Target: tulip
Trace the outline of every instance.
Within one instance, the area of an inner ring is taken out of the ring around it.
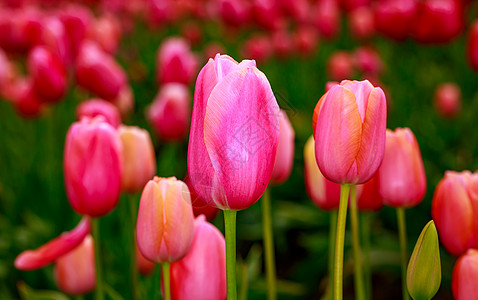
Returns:
[[[191,52],[189,44],[183,38],[172,37],[164,41],[159,48],[157,54],[156,75],[158,84],[163,84],[173,82],[188,84],[193,80],[197,73],[198,64],[197,57]]]
[[[112,102],[116,107],[120,113],[122,117],[125,117],[129,115],[133,111],[134,107],[134,96],[131,87],[128,85],[124,85],[119,92],[118,96],[114,99],[113,98]]]
[[[39,44],[44,45],[57,55],[61,60],[64,65],[68,65],[71,61],[71,51],[69,47],[69,42],[66,30],[63,24],[58,17],[54,16],[45,18],[42,22],[41,32]]]
[[[218,213],[219,209],[213,206],[209,205],[203,200],[199,197],[192,186],[191,181],[189,176],[186,176],[184,180],[184,181],[188,187],[189,191],[190,191],[191,201],[194,216],[197,217],[201,215],[204,215],[208,221],[211,221],[215,219],[215,218]]]
[[[373,36],[375,33],[374,14],[372,8],[365,6],[355,9],[349,13],[348,17],[348,21],[349,29],[353,37],[360,39],[367,39]]]
[[[185,24],[184,24],[181,29],[182,36],[192,45],[196,45],[200,44],[203,38],[203,35],[200,28],[199,24],[198,24],[194,22],[189,22]]]
[[[87,37],[92,40],[96,42],[106,53],[113,54],[115,53],[118,47],[121,40],[122,31],[121,30],[121,23],[114,15],[110,14],[106,14],[97,18],[88,28]]]
[[[55,281],[59,289],[68,295],[74,296],[86,294],[94,290],[96,285],[95,262],[94,248],[93,244],[94,242],[92,237],[88,234],[83,240],[81,244],[71,251],[57,259],[55,264],[54,271]]]
[[[477,285],[478,277],[478,250],[474,249],[470,249],[462,256],[457,261],[453,270],[452,283],[452,288],[454,299],[459,300],[475,299],[478,298],[478,289]]]
[[[148,20],[151,25],[159,25],[176,20],[179,16],[179,12],[176,6],[176,2],[172,0],[149,0],[145,2],[147,3],[146,13],[148,17]]]
[[[340,0],[340,4],[343,9],[348,12],[359,9],[360,8],[369,6],[371,0]]]
[[[243,57],[250,57],[260,63],[266,62],[270,57],[272,53],[272,47],[270,39],[264,35],[255,35],[248,39],[244,44],[241,52]]]
[[[99,116],[93,119],[86,117],[73,124],[68,131],[65,144],[64,163],[65,182],[68,199],[74,210],[80,214],[85,214],[94,217],[102,216],[110,212],[117,204],[121,190],[122,165],[121,164],[121,141],[117,132],[110,124],[106,123],[102,117]]]
[[[28,55],[28,69],[32,80],[33,88],[38,96],[45,102],[55,102],[61,99],[65,94],[67,82],[67,74],[64,66],[57,54],[42,46],[35,46]]]
[[[251,16],[251,8],[247,2],[243,0],[218,0],[217,3],[220,17],[223,22],[227,25],[234,27],[238,27],[248,22]]]
[[[42,99],[36,94],[31,79],[20,79],[13,83],[13,88],[8,91],[11,95],[14,104],[17,111],[22,117],[29,118],[35,118],[39,116],[42,112],[44,107]]]
[[[443,179],[438,183],[433,196],[431,212],[439,233],[441,242],[447,251],[456,256],[461,255],[471,248],[478,248],[478,223],[477,218],[478,214],[478,210],[475,204],[478,199],[478,173],[473,173],[466,171],[460,173],[451,171],[447,171]]]
[[[190,116],[190,93],[186,85],[175,83],[170,83],[165,85],[164,85],[147,111],[147,118],[151,124],[154,130],[160,138],[171,141],[183,139],[187,133]]]
[[[255,22],[260,26],[266,29],[273,30],[279,29],[281,25],[282,21],[282,15],[280,11],[279,6],[277,2],[273,0],[254,0],[252,6],[252,11]]]
[[[16,53],[20,52],[21,53],[27,52],[31,46],[38,44],[42,29],[42,24],[43,15],[38,9],[30,7],[29,8],[17,9],[0,8],[0,32],[2,33],[0,36],[0,47],[8,52]]]
[[[434,100],[434,104],[435,108],[440,115],[446,118],[452,118],[456,116],[460,112],[461,108],[461,92],[460,88],[457,84],[453,83],[442,83],[435,91]]]
[[[309,5],[308,1],[304,0],[281,0],[277,1],[282,8],[283,12],[288,15],[292,17],[293,20],[300,24],[305,23],[306,21],[309,10]]]
[[[338,81],[348,78],[352,77],[354,71],[354,67],[353,58],[348,52],[344,51],[335,51],[329,58],[327,62],[327,75],[331,80]]]
[[[318,34],[315,28],[307,26],[300,26],[293,36],[294,48],[301,54],[306,56],[313,54],[317,50],[318,46]]]
[[[468,34],[467,45],[467,55],[468,61],[474,71],[478,71],[478,20],[475,20],[472,25]]]
[[[381,196],[379,192],[380,190],[380,180],[378,172],[376,175],[372,177],[369,181],[361,185],[357,185],[357,195],[358,193],[357,204],[359,211],[376,211],[380,210],[383,206],[383,201]]]
[[[69,4],[61,10],[59,17],[62,23],[66,32],[66,36],[68,41],[69,47],[74,58],[76,58],[80,46],[84,39],[86,35],[87,28],[89,28],[93,18],[91,11],[87,8],[81,5],[73,4]]]
[[[150,136],[146,130],[133,126],[127,126],[121,125],[118,130],[119,135],[122,143],[122,164],[123,168],[122,185],[122,189],[129,193],[134,193],[141,190],[144,186],[153,176],[156,171],[156,162],[154,150]]]
[[[219,53],[224,52],[224,48],[221,44],[213,42],[211,42],[206,45],[204,49],[204,56],[206,59],[213,58],[214,58],[217,53]]]
[[[340,13],[339,9],[338,0],[319,0],[316,5],[313,14],[313,18],[312,22],[316,27],[321,35],[328,39],[336,37],[340,29]]]
[[[384,66],[383,67],[383,62],[380,56],[375,49],[368,47],[361,47],[355,50],[354,55],[355,64],[360,72],[364,73],[364,76],[373,78],[378,77],[383,70]]]
[[[375,23],[377,31],[394,40],[401,41],[407,38],[412,30],[413,23],[418,10],[418,0],[383,0],[381,1],[377,1],[375,7]]]
[[[397,128],[395,131],[387,130],[386,139],[385,155],[381,166],[379,170],[380,184],[380,193],[383,198],[384,203],[393,207],[409,208],[418,204],[422,201],[426,191],[426,178],[419,147],[413,132],[408,128]]]
[[[86,117],[93,118],[97,116],[103,116],[106,122],[115,128],[117,128],[121,123],[121,117],[118,110],[114,105],[107,101],[101,99],[95,98],[96,99],[85,100],[77,107],[76,112],[76,119],[81,121],[82,117]]]
[[[289,177],[291,173],[294,157],[294,141],[295,133],[293,128],[289,120],[285,111],[281,110],[281,115],[279,119],[279,138],[277,152],[271,179],[271,183],[276,184],[281,184],[285,182]]]
[[[226,299],[226,263],[225,240],[221,232],[214,226],[206,221],[204,216],[198,216],[194,222],[194,236],[191,248],[186,256],[180,260],[171,264],[171,299],[176,300],[189,299],[206,300],[222,300]]]
[[[290,36],[288,32],[284,30],[280,30],[276,32],[275,32],[272,37],[272,45],[274,53],[274,54],[280,58],[285,58],[289,56],[293,49],[292,41]]]

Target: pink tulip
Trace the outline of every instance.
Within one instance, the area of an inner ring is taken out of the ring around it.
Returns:
[[[380,194],[380,181],[379,174],[377,173],[370,180],[363,184],[357,186],[357,206],[360,211],[376,211],[380,210],[383,206],[383,202],[382,198]]]
[[[258,25],[266,29],[273,30],[279,29],[281,25],[282,19],[282,15],[280,11],[280,8],[278,4],[275,0],[254,0],[252,5],[253,5],[252,9],[254,20]]]
[[[218,10],[222,21],[229,26],[238,27],[242,25],[247,24],[251,16],[251,8],[248,2],[241,0],[217,0]]]
[[[134,96],[130,85],[126,85],[121,88],[117,97],[111,101],[113,103],[120,113],[122,117],[125,117],[129,115],[133,111],[134,107]]]
[[[174,21],[179,17],[179,11],[177,8],[176,1],[172,0],[146,0],[147,5],[146,12],[148,17],[148,21],[149,21],[151,25],[155,26]]]
[[[327,62],[327,75],[329,79],[336,81],[340,81],[352,77],[354,70],[354,65],[353,58],[348,52],[344,51],[335,51],[329,58]]]
[[[93,118],[97,116],[103,116],[106,122],[115,128],[117,128],[121,123],[121,117],[117,108],[111,103],[107,101],[97,98],[85,100],[77,107],[76,112],[76,119],[81,121],[82,117],[86,117]]]
[[[292,40],[290,35],[287,31],[283,30],[279,30],[274,33],[272,37],[272,43],[274,54],[280,58],[287,58],[291,53],[293,49]]]
[[[460,173],[452,171],[447,171],[444,177],[438,184],[435,190],[432,202],[432,216],[435,222],[440,238],[441,242],[447,251],[456,256],[461,255],[471,248],[478,248],[478,205],[478,173],[473,173],[466,171]]]
[[[300,24],[302,24],[306,22],[307,17],[309,10],[309,4],[307,0],[278,0],[277,2],[279,3],[282,8],[282,11],[286,14],[290,16],[296,22]]]
[[[127,126],[121,125],[118,130],[119,135],[122,143],[122,163],[123,167],[122,188],[126,193],[134,193],[142,190],[147,182],[152,178],[156,171],[156,160],[154,150],[150,136],[146,130],[133,126]]]
[[[317,142],[315,146],[316,159],[319,168],[326,178],[337,183],[346,183],[359,184],[368,181],[376,172],[382,162],[385,149],[386,111],[386,101],[385,96],[381,88],[375,87],[368,81],[351,81],[345,80],[333,87],[320,99],[314,111],[313,120],[314,137]]]
[[[88,217],[83,217],[80,223],[71,231],[62,233],[60,236],[48,242],[39,248],[34,250],[27,250],[18,255],[14,263],[15,267],[20,270],[35,270],[43,267],[53,262],[60,257],[71,251],[79,246],[87,235],[89,234],[91,226],[90,221]]]
[[[57,259],[55,264],[54,271],[55,281],[59,289],[68,295],[76,296],[86,294],[95,289],[96,283],[95,261],[93,239],[90,234],[83,239],[81,244],[71,251]]]
[[[39,36],[41,35],[42,21],[42,14],[36,9],[29,8],[27,9],[15,9],[0,8],[0,47],[8,52],[16,53],[20,52],[21,53],[27,52],[31,46],[39,42]]]
[[[68,65],[72,62],[72,58],[71,51],[69,47],[69,41],[66,30],[63,24],[58,17],[54,16],[45,18],[42,22],[41,32],[40,39],[40,44],[46,46],[53,52],[58,55],[64,65]]]
[[[279,120],[279,138],[277,152],[273,170],[271,180],[271,184],[281,184],[285,182],[289,177],[291,173],[294,159],[294,143],[295,133],[293,128],[289,120],[285,111],[281,110],[281,114]]]
[[[239,64],[227,55],[217,55],[215,59],[211,59],[201,71],[196,82],[188,152],[188,171],[193,186],[200,198],[219,208],[240,210],[248,207],[257,201],[264,192],[270,180],[277,150],[279,132],[278,117],[280,111],[266,76],[256,68],[255,61],[245,60]]]
[[[305,180],[306,190],[309,197],[320,209],[327,210],[334,210],[338,209],[340,200],[340,185],[325,178],[318,168],[315,156],[315,143],[312,135],[307,141],[304,148],[304,160]]]
[[[163,84],[173,82],[188,84],[193,80],[197,73],[198,63],[197,57],[191,51],[189,44],[184,39],[175,37],[172,37],[165,40],[161,45],[158,50],[157,56],[156,73],[158,84]]]
[[[307,26],[300,26],[293,36],[294,46],[295,50],[301,54],[306,56],[311,54],[316,53],[318,46],[319,42],[318,38],[318,34],[315,28]]]
[[[316,27],[321,35],[322,36],[328,39],[335,38],[339,32],[340,28],[340,12],[338,2],[338,0],[319,0],[317,3],[313,12],[312,22]]]
[[[147,111],[147,118],[158,135],[161,138],[168,141],[180,140],[184,139],[187,134],[190,117],[190,93],[186,85],[176,83],[171,83],[164,85]]]
[[[415,206],[423,200],[426,190],[426,176],[418,143],[412,131],[408,128],[397,128],[395,131],[387,130],[386,139],[385,156],[379,170],[380,184],[380,193],[383,199],[384,203],[393,207],[407,208]]]
[[[101,50],[98,45],[90,41],[85,41],[82,44],[78,52],[78,56],[76,60],[75,76],[78,84],[85,89],[106,100],[112,100],[118,97],[121,91],[126,85],[126,74],[119,64],[109,55]]]
[[[468,61],[474,71],[478,71],[478,20],[475,20],[472,25],[468,34],[467,45],[467,55]]]
[[[374,13],[371,7],[363,6],[362,7],[355,9],[349,13],[348,17],[348,21],[349,29],[353,37],[357,39],[367,39],[372,37],[375,33]]]
[[[418,10],[418,0],[384,0],[380,1],[377,1],[375,7],[375,23],[377,30],[389,38],[399,41],[406,39],[412,31],[413,24]]]
[[[374,78],[379,76],[382,72],[384,67],[383,62],[376,50],[370,47],[361,47],[356,49],[354,53],[354,60],[358,70],[364,74],[364,76]]]
[[[210,221],[214,220],[217,215],[219,211],[216,207],[209,205],[198,196],[193,187],[189,176],[186,176],[184,180],[184,181],[188,187],[189,191],[190,191],[191,201],[194,216],[197,217],[201,215],[204,215],[208,221]]]
[[[92,40],[96,42],[106,53],[113,54],[115,53],[118,47],[121,40],[122,31],[120,22],[115,16],[110,14],[106,14],[97,18],[88,28],[87,37]]]
[[[30,79],[18,79],[13,85],[12,89],[8,92],[12,98],[16,110],[22,117],[27,118],[35,118],[41,115],[44,108],[44,102],[36,93],[33,87],[32,80]]]
[[[225,240],[221,232],[214,226],[206,221],[204,216],[200,216],[194,220],[194,238],[190,250],[186,256],[180,260],[171,264],[170,268],[171,282],[171,300],[185,300],[189,299],[202,300],[222,300],[226,299],[226,263]]]
[[[87,28],[89,27],[92,22],[93,17],[91,11],[87,8],[81,5],[73,4],[69,4],[62,9],[59,15],[61,21],[67,34],[67,38],[70,49],[74,59],[76,57],[79,49],[86,35]]]
[[[435,91],[434,100],[434,104],[435,108],[440,115],[446,118],[453,118],[457,116],[461,109],[461,92],[460,88],[457,84],[453,83],[442,83]]]
[[[255,35],[248,39],[243,46],[241,53],[243,57],[250,57],[260,63],[265,62],[269,59],[272,53],[272,47],[270,39],[264,35]]]
[[[144,257],[156,263],[173,262],[183,258],[188,252],[192,244],[194,233],[193,215],[189,191],[185,183],[178,180],[174,177],[166,178],[162,178],[154,177],[154,179],[149,181],[144,188],[140,202],[136,232],[138,247]]]
[[[369,6],[371,0],[340,0],[341,7],[346,11],[349,12],[360,8]]]
[[[474,249],[470,249],[462,256],[457,261],[453,270],[452,283],[452,288],[454,299],[461,300],[478,299],[478,288],[477,284],[478,280],[478,250]]]
[[[80,214],[85,214],[94,217],[102,216],[110,212],[117,205],[121,190],[122,167],[121,162],[121,140],[116,130],[109,124],[104,121],[103,117],[99,116],[92,119],[85,117],[71,126],[67,134],[65,145],[64,158],[64,171],[66,190],[69,202],[73,209]]]
[[[28,68],[32,81],[35,93],[46,102],[57,102],[64,96],[67,84],[67,76],[65,67],[59,57],[53,52],[42,46],[35,46],[28,55]]]
[[[221,53],[225,51],[223,45],[219,44],[220,43],[211,42],[206,45],[204,51],[204,56],[206,59],[213,58],[215,57],[217,53]]]

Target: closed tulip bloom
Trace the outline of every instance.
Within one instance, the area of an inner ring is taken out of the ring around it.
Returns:
[[[121,160],[121,141],[117,132],[110,124],[106,123],[102,117],[99,116],[93,119],[85,117],[71,126],[67,134],[65,145],[64,158],[64,173],[67,196],[70,204],[76,212],[94,217],[103,216],[112,210],[116,205],[120,196],[121,188],[122,167]]]
[[[94,41],[106,52],[113,55],[116,51],[121,40],[122,31],[121,28],[121,24],[115,16],[111,14],[107,14],[97,18],[91,25],[88,29],[87,37]]]
[[[368,181],[376,172],[382,162],[385,149],[386,115],[386,101],[385,96],[381,88],[375,87],[368,81],[351,81],[345,80],[333,87],[322,96],[314,110],[313,121],[314,137],[316,142],[315,147],[316,160],[319,168],[326,178],[337,183],[359,184]]]
[[[45,106],[43,100],[36,94],[31,78],[21,79],[16,80],[13,84],[13,88],[7,91],[12,98],[16,110],[22,117],[27,118],[34,118],[39,117],[42,113]]]
[[[190,299],[203,300],[222,300],[226,299],[226,263],[225,240],[221,232],[214,226],[206,221],[204,216],[199,216],[194,222],[194,238],[190,250],[186,256],[180,260],[171,264],[170,268],[171,282],[171,300],[186,300]]]
[[[57,54],[60,59],[64,65],[70,65],[72,57],[68,38],[66,29],[58,16],[50,16],[42,20],[41,25],[41,33],[39,37],[39,44],[44,45],[56,54]]]
[[[156,72],[158,84],[163,84],[172,82],[188,84],[193,80],[197,73],[198,65],[198,60],[195,54],[191,52],[189,44],[182,38],[173,37],[165,40],[158,49],[157,57]]]
[[[340,0],[340,4],[343,9],[348,12],[355,10],[359,9],[357,8],[365,7],[369,6],[369,5],[371,1],[369,0]]]
[[[156,171],[156,162],[154,150],[149,133],[145,130],[138,127],[121,125],[118,130],[119,135],[122,143],[122,162],[123,168],[122,187],[125,192],[134,193],[142,190],[145,184],[152,178]]]
[[[78,50],[82,42],[85,37],[87,28],[89,27],[93,18],[92,13],[87,7],[81,5],[75,4],[67,4],[61,11],[59,15],[61,21],[66,31],[69,46],[74,59],[78,52]]]
[[[89,234],[78,247],[56,260],[54,271],[55,281],[59,289],[67,295],[75,296],[87,294],[93,290],[96,285],[95,262],[93,239]]]
[[[294,141],[295,133],[293,128],[289,120],[285,111],[281,110],[281,114],[279,120],[279,139],[276,157],[273,170],[271,179],[271,183],[276,184],[280,184],[285,182],[289,177],[291,173],[294,159]]]
[[[374,13],[371,7],[366,6],[362,6],[362,7],[355,9],[349,13],[348,17],[348,21],[349,29],[353,37],[360,39],[367,39],[373,36],[375,32]]]
[[[336,81],[340,81],[352,77],[354,70],[354,63],[352,55],[345,51],[335,51],[329,58],[327,62],[327,75],[329,79]]]
[[[307,141],[304,148],[304,158],[305,180],[306,190],[309,197],[320,209],[327,210],[334,210],[338,209],[340,201],[340,185],[325,178],[320,171],[317,165],[315,154],[315,143],[312,135]]]
[[[106,122],[115,128],[117,128],[121,123],[121,118],[120,114],[118,110],[112,103],[98,98],[88,100],[84,101],[77,107],[76,112],[76,116],[77,120],[81,120],[82,117],[88,117],[93,118],[97,116],[103,116]]]
[[[375,23],[376,29],[384,35],[394,40],[401,41],[407,38],[412,31],[413,22],[418,10],[418,0],[384,0],[382,1],[377,1],[375,7]]]
[[[243,57],[250,57],[260,63],[264,62],[268,60],[272,54],[272,46],[270,38],[265,35],[255,35],[248,39],[242,47],[241,52]]]
[[[385,156],[379,170],[380,184],[380,193],[383,198],[384,203],[393,207],[404,208],[412,207],[418,204],[423,200],[426,190],[426,176],[420,151],[419,146],[413,133],[409,128],[397,128],[395,131],[387,130]]]
[[[275,30],[279,28],[281,24],[282,17],[278,3],[274,0],[254,0],[252,4],[252,11],[254,20],[258,25],[263,27],[263,28],[271,30]]]
[[[251,16],[251,7],[247,1],[241,0],[217,0],[218,11],[222,21],[229,26],[238,27],[247,23]]]
[[[316,27],[321,35],[328,39],[334,38],[338,35],[340,28],[340,12],[338,0],[319,0],[316,5],[313,13],[312,22]]]
[[[446,118],[452,118],[456,116],[460,112],[461,108],[461,89],[457,84],[453,83],[444,83],[439,86],[435,91],[434,99],[434,104],[435,108],[440,115]]]
[[[380,180],[379,175],[377,172],[370,180],[363,184],[357,186],[357,206],[360,211],[376,211],[380,210],[383,206],[383,202],[382,198],[380,194]]]
[[[273,34],[272,39],[272,44],[273,50],[275,55],[280,58],[284,58],[288,57],[291,53],[293,49],[293,46],[291,37],[289,33],[285,30],[278,30]]]
[[[453,271],[452,282],[452,288],[454,299],[459,300],[477,299],[478,297],[478,250],[474,249],[470,249],[464,255],[460,257],[456,263]]]
[[[191,112],[190,111],[190,93],[188,87],[182,84],[176,83],[170,83],[163,86],[147,111],[147,117],[157,135],[162,139],[169,141],[182,140],[187,134]]]
[[[382,73],[384,66],[383,62],[379,54],[375,49],[368,47],[360,47],[354,52],[354,56],[355,64],[360,72],[362,72],[365,76],[370,77],[376,78]]]
[[[194,234],[194,220],[189,191],[185,183],[176,179],[175,177],[165,178],[155,177],[146,184],[141,197],[137,222],[136,232],[138,247],[145,258],[157,263],[174,262],[184,257],[190,249]]]
[[[212,221],[217,215],[219,211],[219,209],[213,206],[209,205],[203,200],[198,196],[193,187],[189,176],[186,176],[184,180],[184,181],[188,187],[189,191],[190,191],[191,201],[194,216],[197,217],[201,215],[204,215],[208,221]]]
[[[219,208],[238,210],[247,208],[258,200],[264,192],[270,180],[277,151],[279,133],[278,116],[280,111],[269,83],[264,74],[257,69],[254,60],[244,60],[239,64],[227,55],[217,55],[214,60],[210,59],[199,75],[196,84],[188,152],[188,171],[193,186],[200,198]]]
[[[465,171],[460,173],[452,171],[447,171],[444,177],[438,184],[435,190],[432,202],[432,209],[431,213],[437,227],[441,242],[447,251],[456,256],[461,255],[471,248],[478,248],[478,205],[478,174]]]
[[[310,26],[300,26],[294,34],[293,36],[294,48],[298,53],[306,56],[314,53],[318,48],[319,41],[318,37],[318,33],[316,29]]]

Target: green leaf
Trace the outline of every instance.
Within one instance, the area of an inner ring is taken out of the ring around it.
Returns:
[[[69,298],[63,294],[57,291],[45,290],[34,290],[25,283],[20,281],[17,285],[20,295],[23,300],[68,300]]]

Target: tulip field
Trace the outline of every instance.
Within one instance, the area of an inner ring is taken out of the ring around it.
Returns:
[[[50,0],[0,0],[0,299],[45,300],[84,299],[163,299],[167,300],[342,299],[439,299],[478,300],[478,172],[478,134],[476,128],[478,109],[478,1],[466,0]]]

